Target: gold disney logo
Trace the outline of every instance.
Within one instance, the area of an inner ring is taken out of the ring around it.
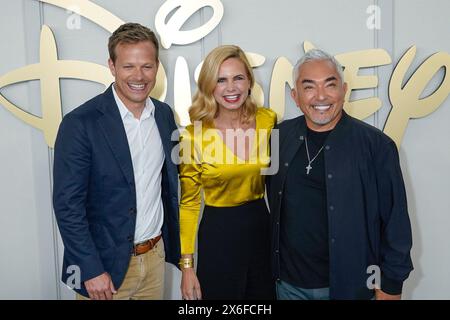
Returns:
[[[58,127],[62,119],[61,97],[59,79],[64,78],[83,79],[108,85],[114,80],[106,66],[83,61],[65,60],[58,60],[56,41],[49,27],[44,25],[41,30],[40,43],[40,63],[29,65],[10,72],[0,78],[0,88],[17,83],[34,80],[41,80],[42,117],[31,114],[16,106],[0,94],[0,103],[15,116],[30,125],[43,131],[47,145],[53,149]],[[404,78],[414,59],[417,47],[411,46],[399,61],[392,73],[389,85],[389,97],[392,107],[383,130],[388,135],[400,146],[409,119],[425,117],[437,109],[447,97],[450,92],[450,79],[449,72],[445,72],[442,80],[432,94],[425,97],[420,97],[430,81],[441,68],[450,70],[450,55],[445,52],[438,52],[430,56],[417,68],[409,79]],[[162,48],[169,49],[172,44],[184,45],[200,40],[213,30],[220,22],[223,16],[223,5],[220,0],[167,0],[159,9],[155,18],[156,31],[160,35]],[[354,117],[364,119],[381,108],[382,104],[380,98],[374,97],[350,101],[351,90],[376,88],[378,84],[378,77],[374,75],[358,76],[359,69],[386,65],[392,62],[388,53],[383,49],[369,49],[335,55],[344,67],[344,76],[349,89],[345,98],[345,110]],[[124,22],[110,12],[87,0],[35,0],[72,11],[94,22],[111,33]],[[174,107],[178,124],[183,126],[189,124],[188,109],[191,102],[190,82],[188,66],[185,57],[177,57],[174,73]],[[285,107],[285,85],[293,86],[291,76],[293,65],[284,57],[279,57],[275,63],[270,81],[269,104],[273,110],[277,112],[279,120],[283,119]],[[213,15],[204,25],[192,30],[181,30],[182,26],[192,15],[203,7],[212,7]],[[162,63],[158,71],[156,86],[149,95],[161,100],[165,99],[167,92],[167,77]],[[253,68],[260,66],[265,62],[264,56],[254,53],[246,53]],[[262,88],[258,83],[253,89],[255,98],[260,105],[264,105],[264,94]],[[311,43],[306,41],[304,45],[305,52],[314,47]],[[201,64],[194,71],[197,80]]]

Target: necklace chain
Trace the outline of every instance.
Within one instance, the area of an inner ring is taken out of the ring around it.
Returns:
[[[324,147],[324,145],[322,145],[322,146],[314,157],[311,159],[309,154],[308,141],[306,136],[305,139],[305,143],[307,154],[309,164],[305,167],[306,169],[306,174],[309,175],[309,173],[312,168],[311,164],[317,157],[320,153]]]

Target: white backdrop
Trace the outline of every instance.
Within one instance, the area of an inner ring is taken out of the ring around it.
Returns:
[[[167,74],[168,84],[166,102],[174,105],[173,90],[176,57],[184,56],[188,65],[192,92],[195,92],[194,70],[212,48],[221,44],[237,44],[246,51],[265,56],[265,64],[255,69],[256,77],[264,92],[265,105],[268,106],[270,81],[275,61],[283,55],[293,64],[303,53],[303,41],[311,41],[318,47],[335,54],[381,47],[391,56],[392,64],[361,71],[360,74],[376,74],[379,78],[379,88],[352,93],[352,99],[375,96],[382,100],[382,108],[364,121],[382,129],[391,108],[388,97],[388,84],[393,68],[407,49],[413,45],[417,45],[417,53],[409,72],[409,76],[428,57],[438,51],[449,52],[450,2],[446,0],[320,0],[316,1],[280,0],[275,3],[268,0],[217,0],[224,5],[224,15],[219,25],[205,37],[196,42],[183,45],[174,44],[168,49],[161,48],[160,55]],[[45,142],[43,132],[18,119],[0,105],[0,232],[2,239],[0,243],[0,299],[71,299],[74,295],[59,282],[62,248],[54,221],[51,204],[52,152]],[[448,232],[450,225],[450,172],[449,168],[450,102],[448,98],[435,112],[424,118],[409,121],[400,149],[400,156],[407,190],[414,240],[412,255],[415,269],[405,284],[404,299],[450,299],[450,237]],[[57,45],[59,59],[87,61],[107,66],[107,42],[110,32],[88,19],[74,17],[72,12],[37,0],[0,0],[0,78],[11,71],[39,61],[39,38],[42,25],[48,25],[53,31]],[[127,22],[139,22],[155,30],[155,17],[164,0],[91,0],[96,4]],[[30,113],[41,116],[40,81],[29,81],[0,88],[0,93],[11,102]],[[64,114],[103,90],[104,86],[89,81],[64,79],[60,81],[62,109]],[[167,265],[166,299],[179,299],[180,274],[174,267]],[[212,15],[212,8],[203,8],[196,12],[183,26],[184,31],[202,26]],[[285,118],[292,118],[300,114],[287,94]],[[379,28],[370,28],[372,13],[366,10],[375,4],[380,20]],[[429,95],[442,79],[444,72],[439,72],[427,90]]]

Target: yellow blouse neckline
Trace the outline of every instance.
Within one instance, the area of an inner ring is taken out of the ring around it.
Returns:
[[[252,158],[253,154],[255,154],[255,148],[257,148],[258,130],[258,117],[260,114],[260,109],[258,106],[258,108],[255,115],[255,135],[253,141],[252,147],[250,151],[248,159],[244,159],[235,154],[225,142],[223,139],[221,134],[218,134],[220,130],[215,127],[214,122],[210,125],[212,129],[214,129],[215,134],[217,135],[220,140],[221,144],[225,146],[225,147],[233,156],[235,158],[240,161],[249,162]]]

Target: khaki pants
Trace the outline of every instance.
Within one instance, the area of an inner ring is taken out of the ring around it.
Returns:
[[[162,300],[164,291],[165,254],[164,249],[163,239],[161,238],[152,250],[137,256],[132,256],[130,262],[126,275],[122,284],[113,297],[114,300]],[[88,300],[90,299],[78,294],[76,295],[76,300]]]

